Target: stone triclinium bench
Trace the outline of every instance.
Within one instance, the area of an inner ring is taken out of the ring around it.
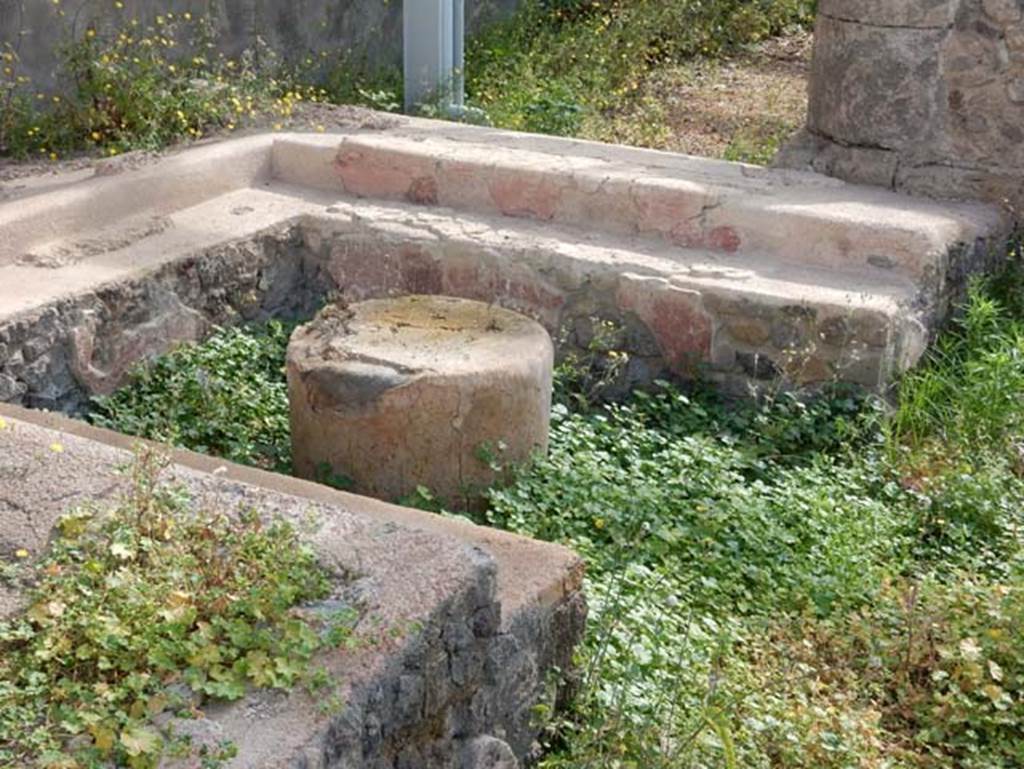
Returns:
[[[702,376],[736,391],[764,382],[814,386],[837,378],[880,389],[919,359],[967,273],[983,264],[1004,225],[997,210],[977,204],[935,203],[814,175],[656,152],[411,119],[395,119],[391,128],[326,135],[260,135],[182,151],[142,167],[14,189],[0,208],[0,400],[71,409],[90,393],[111,391],[138,359],[206,334],[213,325],[274,316],[309,317],[330,292],[351,301],[392,294],[438,293],[498,303],[541,321],[565,349],[589,344],[594,317],[620,325],[630,384],[665,375]]]
[[[813,386],[839,379],[879,390],[918,361],[969,273],[985,265],[1005,227],[995,208],[914,199],[817,176],[656,152],[390,117],[332,135],[259,135],[192,148],[151,161],[133,161],[5,185],[0,196],[0,402],[72,411],[119,386],[138,361],[209,334],[215,326],[273,318],[309,319],[329,298],[351,302],[392,295],[439,294],[491,302],[534,318],[554,337],[562,352],[587,349],[598,322],[619,328],[627,387],[664,376],[701,376],[735,391],[763,385]],[[562,549],[240,467],[213,479],[214,460],[178,451],[178,472],[192,487],[290,516],[313,508],[324,523],[313,539],[320,552],[363,573],[382,621],[417,630],[376,651],[328,660],[347,688],[348,716],[321,719],[301,694],[250,699],[211,714],[213,729],[242,742],[237,766],[465,767],[529,755],[538,728],[529,715],[544,695],[548,671],[566,664],[583,625],[579,561]],[[114,493],[113,466],[125,459],[126,438],[52,416],[0,405],[12,429],[0,433],[4,493],[0,503],[0,547],[40,554],[56,517],[77,501]],[[0,608],[17,611],[18,596],[0,592]],[[44,449],[59,437],[67,449],[59,454]]]

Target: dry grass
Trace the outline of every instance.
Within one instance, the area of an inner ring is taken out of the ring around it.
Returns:
[[[645,146],[697,155],[763,163],[768,161],[781,143],[804,124],[807,108],[807,84],[812,38],[809,33],[800,31],[788,36],[769,40],[733,57],[715,60],[700,59],[677,66],[655,70],[641,86],[639,97],[626,108],[589,123],[584,129],[588,138]]]

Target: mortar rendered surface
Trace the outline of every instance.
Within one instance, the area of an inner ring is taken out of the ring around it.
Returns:
[[[98,163],[88,179],[83,171],[46,180],[18,179],[0,191],[0,398],[0,400],[65,411],[81,410],[91,395],[116,389],[139,360],[209,334],[214,327],[277,317],[308,320],[331,294],[350,302],[407,294],[441,294],[489,302],[527,315],[544,325],[563,351],[587,352],[599,322],[612,322],[621,329],[620,349],[630,357],[619,384],[623,390],[664,377],[701,378],[738,394],[767,387],[815,387],[840,379],[879,391],[919,360],[971,273],[989,266],[1008,225],[998,208],[975,203],[937,203],[807,173],[424,120],[354,113],[351,129],[332,134],[266,134],[213,143],[134,163]]]

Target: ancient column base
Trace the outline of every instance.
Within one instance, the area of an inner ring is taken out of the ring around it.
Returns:
[[[504,467],[522,463],[547,447],[554,347],[542,326],[522,315],[481,302],[444,297],[411,296],[397,299],[376,299],[348,306],[332,305],[294,333],[288,349],[287,367],[295,473],[301,477],[349,485],[354,492],[389,500],[399,500],[424,487],[450,507],[470,507],[476,495],[499,479]]]

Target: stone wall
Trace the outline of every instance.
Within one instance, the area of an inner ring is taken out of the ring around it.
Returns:
[[[154,717],[155,726],[192,739],[193,750],[228,740],[239,752],[223,769],[517,769],[532,759],[543,724],[536,716],[537,706],[555,707],[567,696],[573,649],[582,638],[586,614],[580,559],[562,547],[349,495],[333,489],[181,451],[168,452],[174,463],[166,478],[209,509],[258,512],[266,520],[290,520],[330,572],[343,577],[328,600],[304,607],[311,612],[336,611],[341,605],[356,608],[360,614],[351,643],[320,652],[315,663],[331,683],[312,697],[303,686],[291,691],[252,690],[235,702],[206,701],[195,717],[179,718],[171,709]],[[5,427],[0,432],[0,557],[24,548],[33,560],[45,556],[58,518],[82,504],[106,506],[126,491],[127,476],[117,470],[130,462],[133,439],[39,412],[28,412],[0,405]],[[24,610],[27,598],[19,584],[0,581],[0,621]],[[163,760],[160,769],[194,769],[201,761],[196,755]],[[325,707],[329,696],[337,697],[341,708]],[[63,451],[46,450],[59,441]]]
[[[214,19],[221,36],[221,48],[227,55],[236,56],[261,38],[277,51],[293,57],[325,51],[333,58],[349,52],[373,66],[400,66],[402,41],[402,0],[126,0],[120,10],[112,0],[0,0],[0,50],[6,42],[16,48],[25,73],[38,88],[51,88],[57,81],[58,49],[67,39],[80,37],[90,25],[104,31],[118,28],[136,17],[143,25],[150,22],[159,14],[191,12],[192,16]],[[521,0],[478,0],[467,4],[468,25],[471,32],[512,12]]]
[[[596,334],[614,326],[612,348],[630,355],[616,383],[623,391],[669,376],[704,379],[741,394],[778,387],[814,388],[837,379],[881,390],[918,360],[967,275],[980,269],[1002,240],[1003,220],[994,207],[928,201],[812,175],[433,121],[398,118],[378,131],[357,127],[339,134],[265,134],[195,147],[136,166],[98,167],[93,178],[74,177],[38,192],[31,185],[0,206],[0,400],[72,411],[122,383],[132,365],[179,342],[203,338],[213,326],[272,317],[307,318],[329,293],[353,302],[387,295],[440,294],[500,304],[542,322],[563,352],[591,358]]]
[[[1018,217],[1024,205],[1024,0],[821,0],[816,32],[807,130],[780,155],[779,165],[811,168],[840,178],[939,197],[977,198],[1008,205]]]
[[[270,319],[307,320],[332,296],[352,301],[406,293],[440,293],[498,303],[540,320],[559,342],[560,353],[586,356],[598,316],[621,324],[617,343],[631,357],[613,388],[619,393],[674,373],[652,332],[631,312],[621,309],[614,275],[581,282],[565,271],[563,285],[552,285],[542,266],[520,263],[526,252],[513,248],[501,255],[511,262],[502,270],[498,256],[484,244],[479,245],[481,264],[465,264],[466,246],[431,250],[426,244],[363,229],[357,222],[351,231],[333,231],[331,224],[307,220],[301,225],[273,226],[255,236],[201,251],[154,270],[49,303],[45,307],[0,318],[0,401],[71,413],[87,410],[91,397],[109,393],[124,384],[130,371],[138,364],[183,342],[204,340],[215,328]],[[641,302],[650,286],[628,278],[621,290],[626,304]],[[764,320],[771,329],[808,324],[805,315],[781,312],[778,321]],[[667,320],[677,319],[673,298],[690,299],[684,292],[670,292],[666,288]]]
[[[758,387],[796,385],[811,387],[838,377],[877,390],[905,354],[885,314],[870,308],[816,306],[796,300],[757,304],[742,290],[705,296],[661,274],[633,273],[610,261],[590,263],[580,259],[553,260],[528,239],[506,241],[503,234],[462,239],[435,218],[394,220],[382,208],[374,226],[349,213],[350,207],[337,202],[332,215],[269,228],[258,235],[186,255],[166,265],[55,300],[36,310],[0,317],[0,401],[73,413],[86,410],[91,396],[107,394],[124,384],[135,365],[182,342],[203,340],[216,327],[276,318],[307,319],[331,296],[352,302],[392,295],[441,294],[496,303],[541,321],[555,340],[558,353],[587,360],[601,322],[614,327],[614,346],[629,357],[611,384],[610,394],[621,395],[659,379],[701,377],[741,396]],[[909,318],[907,344],[923,345],[922,333]]]
[[[184,341],[197,341],[208,336],[215,327],[275,318],[308,319],[322,304],[330,285],[317,266],[305,259],[296,233],[286,228],[221,248],[205,251],[156,271],[137,281],[119,281],[0,322],[0,402],[14,402],[51,410],[78,411],[85,407],[90,397],[111,392],[124,382],[125,374],[140,361]]]

